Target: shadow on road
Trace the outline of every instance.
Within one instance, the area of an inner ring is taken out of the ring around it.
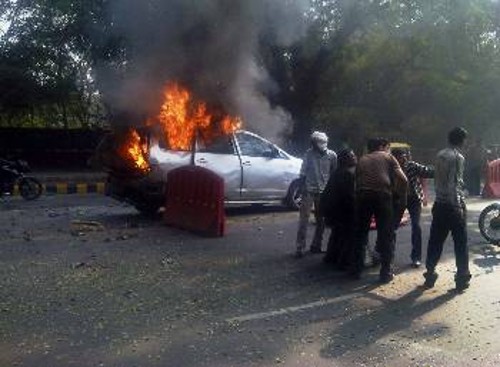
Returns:
[[[292,212],[292,210],[284,206],[266,205],[244,205],[246,206],[232,207],[227,207],[225,210],[226,215],[230,217],[234,216],[255,215],[260,214],[281,213]]]
[[[376,310],[364,310],[361,314],[333,330],[331,336],[331,342],[324,346],[320,351],[321,356],[325,358],[338,358],[349,352],[361,353],[368,347],[395,333],[410,333],[410,329],[415,320],[443,305],[455,297],[458,293],[450,291],[435,298],[419,302],[418,300],[423,294],[424,288],[420,286],[395,300],[390,300],[371,293],[366,297],[373,297],[383,303]],[[422,329],[409,335],[401,335],[409,339],[423,339],[429,337],[429,332],[434,336],[446,333],[447,327],[442,324],[435,324],[430,328]],[[389,344],[397,339],[396,338],[387,340]]]
[[[495,267],[500,266],[500,247],[492,245],[484,246],[480,248],[476,253],[482,257],[476,258],[473,260],[474,264],[484,269],[486,273],[492,273],[495,269]]]

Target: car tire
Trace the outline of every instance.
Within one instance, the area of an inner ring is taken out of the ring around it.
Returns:
[[[300,208],[301,198],[301,194],[300,181],[296,180],[291,183],[291,184],[289,188],[287,196],[285,200],[285,204],[289,209],[293,210],[297,210]]]
[[[135,203],[134,206],[142,215],[149,217],[154,217],[158,215],[159,210],[161,206],[157,204],[147,203]]]

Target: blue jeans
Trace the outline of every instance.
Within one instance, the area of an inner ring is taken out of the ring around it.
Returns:
[[[422,231],[420,223],[422,207],[422,203],[418,198],[414,197],[408,198],[407,208],[410,216],[411,222],[411,241],[412,245],[411,258],[412,261],[421,261],[422,251]]]

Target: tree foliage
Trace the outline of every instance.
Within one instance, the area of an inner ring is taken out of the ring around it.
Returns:
[[[289,52],[290,69],[281,101],[290,108],[306,108],[300,115],[295,116],[298,120],[297,133],[304,137],[303,128],[319,127],[328,130],[331,135],[359,147],[369,135],[385,135],[395,139],[403,139],[425,147],[434,147],[443,144],[445,133],[451,126],[464,125],[476,136],[492,143],[500,139],[499,124],[500,106],[497,102],[500,95],[499,72],[499,3],[491,0],[465,0],[403,1],[314,0],[312,16],[315,21],[308,38]]]
[[[86,36],[87,24],[92,24],[89,18],[91,1],[45,0],[41,1],[15,0],[3,0],[1,17],[8,26],[0,41],[0,121],[3,126],[62,127],[68,128],[73,127],[90,126],[101,123],[102,114],[91,70],[93,61],[90,53],[91,47]]]
[[[334,138],[354,146],[360,146],[366,137],[375,134],[406,140],[424,147],[434,147],[442,144],[446,132],[451,126],[464,125],[475,135],[492,144],[499,141],[500,91],[500,3],[496,0],[312,0],[307,16],[311,22],[306,37],[288,47],[278,47],[269,39],[261,39],[261,60],[278,86],[269,97],[273,104],[284,106],[294,118],[293,141],[303,142],[312,128],[326,129]],[[124,71],[132,51],[114,28],[113,15],[109,11],[107,0],[0,0],[0,16],[9,26],[0,39],[0,123],[4,126],[14,125],[47,126],[91,126],[101,122],[105,112],[99,97],[99,85],[111,74],[118,76]]]

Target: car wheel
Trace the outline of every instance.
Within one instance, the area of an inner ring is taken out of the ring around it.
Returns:
[[[289,188],[287,197],[286,197],[285,201],[285,205],[292,210],[297,210],[301,207],[300,206],[302,200],[300,186],[300,181],[298,180],[294,180],[296,181],[293,181]]]
[[[160,208],[160,205],[149,203],[135,203],[134,206],[142,215],[150,217],[154,217],[159,214],[158,213]]]

